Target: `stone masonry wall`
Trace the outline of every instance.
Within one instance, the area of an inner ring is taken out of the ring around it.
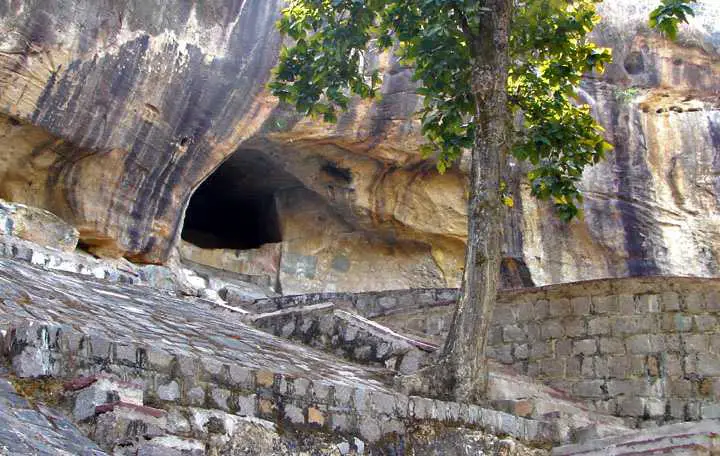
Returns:
[[[489,353],[492,358],[586,401],[597,410],[636,420],[670,421],[720,417],[720,279],[656,278],[602,280],[500,293],[489,342]],[[452,305],[392,312],[382,316],[374,315],[375,320],[402,332],[414,333],[428,340],[441,342],[452,318]]]
[[[650,419],[658,421],[720,417],[720,335],[717,324],[720,282],[712,279],[677,278],[603,280],[525,290],[501,292],[489,343],[489,356],[513,367],[521,373],[535,377],[586,401],[598,410],[635,419]],[[345,293],[330,293],[274,298],[255,301],[255,311],[266,311],[330,301],[402,332],[411,333],[438,344],[442,342],[451,321],[457,291],[452,289],[426,289],[353,294]]]

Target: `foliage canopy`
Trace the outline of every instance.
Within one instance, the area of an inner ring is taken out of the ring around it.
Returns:
[[[271,89],[274,94],[306,115],[320,116],[327,121],[336,121],[338,110],[346,109],[353,94],[365,98],[377,96],[381,82],[380,73],[368,64],[372,56],[390,50],[396,54],[402,64],[413,68],[419,94],[423,96],[423,107],[419,113],[426,142],[423,153],[437,156],[439,171],[444,172],[475,140],[475,104],[471,84],[473,60],[470,43],[472,32],[481,26],[485,12],[475,0],[291,0],[279,24],[279,29],[293,39],[294,44],[283,49]],[[577,103],[577,90],[583,73],[601,70],[610,59],[610,51],[598,48],[586,39],[598,19],[594,5],[601,0],[535,0],[516,5],[510,44],[513,66],[509,75],[508,91],[512,111],[517,119],[512,151],[516,158],[532,163],[529,177],[532,195],[552,200],[561,218],[568,220],[578,214],[577,204],[582,200],[577,185],[586,166],[598,162],[611,147],[602,137],[602,129],[590,114],[590,107]]]

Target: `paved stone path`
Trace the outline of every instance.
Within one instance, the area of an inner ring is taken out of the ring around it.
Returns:
[[[50,456],[74,456],[78,455],[87,456],[106,455],[97,445],[86,437],[64,416],[44,406],[33,407],[29,402],[18,394],[6,377],[7,372],[0,368],[0,455],[5,456],[45,455]]]
[[[100,336],[116,342],[145,345],[174,354],[215,359],[223,363],[252,368],[261,368],[280,373],[353,386],[363,386],[372,390],[386,390],[383,379],[388,379],[394,374],[390,370],[378,369],[352,365],[325,353],[297,345],[252,328],[242,322],[239,315],[210,302],[199,300],[182,300],[152,289],[103,281],[75,275],[42,270],[23,263],[0,259],[0,331],[4,324],[25,320],[72,326],[83,333]]]

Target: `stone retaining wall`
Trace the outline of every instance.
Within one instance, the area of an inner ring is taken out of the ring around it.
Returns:
[[[528,442],[549,442],[559,439],[556,427],[550,423],[520,418],[506,413],[474,406],[403,395],[380,388],[343,385],[329,381],[313,380],[271,371],[221,363],[216,360],[169,354],[163,350],[138,344],[117,343],[103,337],[81,333],[68,326],[28,323],[6,327],[4,337],[0,337],[0,353],[11,360],[14,373],[20,377],[55,377],[71,379],[81,375],[93,375],[103,371],[125,379],[134,379],[142,382],[147,403],[162,408],[175,405],[202,407],[221,410],[242,416],[254,416],[280,423],[284,422],[298,426],[312,426],[331,431],[356,434],[372,443],[389,434],[403,435],[408,424],[425,421],[460,423],[483,428],[494,433],[511,435]]]
[[[367,318],[375,318],[392,314],[427,308],[452,305],[456,302],[459,290],[452,288],[428,288],[424,289],[396,290],[354,293],[343,292],[335,293],[317,293],[301,295],[292,295],[256,300],[252,303],[238,303],[247,309],[257,313],[264,313],[296,307],[327,302],[331,302],[340,307],[346,307]],[[229,305],[235,303],[228,301]]]
[[[600,411],[631,418],[662,421],[720,418],[720,280],[691,278],[630,278],[593,281],[500,293],[489,342],[489,356],[516,369],[586,401]],[[447,330],[452,314],[452,306],[421,309],[381,316],[376,320],[397,330],[420,335],[430,340],[440,341]]]

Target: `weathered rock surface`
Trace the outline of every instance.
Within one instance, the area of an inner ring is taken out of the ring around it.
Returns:
[[[78,242],[78,231],[73,227],[48,211],[20,204],[9,203],[0,199],[0,235],[18,237],[42,245],[49,245],[64,251],[74,251]]]
[[[217,199],[216,216],[223,226],[238,217],[242,226],[265,214],[274,197],[283,239],[279,280],[291,292],[364,290],[459,284],[465,235],[465,164],[443,176],[418,155],[419,129],[412,114],[418,105],[409,72],[384,55],[371,61],[385,72],[382,102],[356,103],[337,125],[324,125],[300,118],[279,106],[264,90],[281,41],[273,28],[280,6],[280,0],[164,2],[135,1],[106,5],[87,0],[20,1],[0,1],[0,197],[47,208],[78,228],[82,243],[97,253],[147,262],[166,262],[183,229],[184,210],[195,188],[227,158],[214,190],[198,190],[205,203]],[[589,78],[582,89],[616,146],[608,161],[588,171],[582,185],[586,193],[585,218],[566,226],[550,216],[549,208],[530,199],[518,176],[511,176],[518,204],[508,216],[505,251],[537,285],[609,276],[660,274],[714,275],[718,270],[717,166],[720,143],[718,42],[720,10],[713,0],[699,1],[698,15],[676,45],[662,40],[642,25],[654,0],[621,0],[603,6],[604,21],[596,34],[598,42],[611,46],[617,57],[604,76]],[[186,223],[192,225],[193,205],[191,201]]]

